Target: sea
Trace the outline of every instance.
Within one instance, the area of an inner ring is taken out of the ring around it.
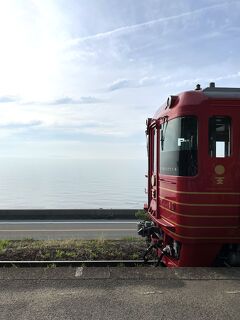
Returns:
[[[145,190],[147,183],[145,176],[147,169],[147,160],[132,160],[127,159],[115,160],[92,159],[88,160],[78,159],[10,159],[2,158],[0,161],[0,209],[96,209],[100,208],[107,209],[141,209],[146,201],[146,197]]]

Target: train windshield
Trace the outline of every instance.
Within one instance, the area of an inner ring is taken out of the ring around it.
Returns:
[[[164,123],[161,128],[160,155],[160,173],[162,174],[178,176],[196,176],[198,168],[197,157],[197,137],[198,133],[197,124],[197,118],[192,116],[187,116],[185,117],[181,117],[170,120]]]

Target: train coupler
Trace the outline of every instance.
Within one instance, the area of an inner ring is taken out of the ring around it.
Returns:
[[[157,236],[157,238],[161,238],[161,230],[157,227],[155,225],[152,221],[141,221],[137,224],[138,234],[139,235],[143,237],[149,237],[153,235]]]
[[[163,244],[163,237],[161,229],[155,225],[152,221],[142,221],[138,223],[138,235],[142,236],[147,238],[147,243],[150,243],[143,256],[144,263],[145,261],[146,263],[149,259],[149,255],[155,250],[161,249]],[[160,260],[156,262],[156,266],[158,266],[161,262],[162,256]]]

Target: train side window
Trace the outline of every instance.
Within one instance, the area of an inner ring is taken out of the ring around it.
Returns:
[[[198,137],[198,125],[197,118],[193,116],[187,116],[185,117],[179,117],[166,122],[162,124],[160,139],[160,173],[162,174],[178,176],[193,176],[197,175],[198,169],[198,149],[197,145]]]
[[[231,143],[230,139],[231,133],[231,120],[229,117],[219,116],[214,116],[209,119],[209,153],[211,157],[222,158],[229,157],[231,154]]]

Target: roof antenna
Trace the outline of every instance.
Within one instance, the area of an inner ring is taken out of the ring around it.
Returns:
[[[199,84],[197,84],[195,90],[201,90],[201,85]]]

